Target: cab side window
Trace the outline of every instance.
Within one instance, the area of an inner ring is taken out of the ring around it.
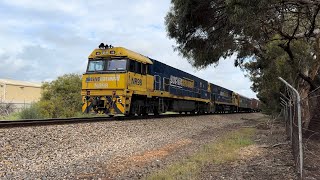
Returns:
[[[130,60],[129,67],[129,71],[132,72],[140,74],[146,75],[148,71],[147,70],[147,65],[136,61]]]
[[[136,67],[135,61],[130,60],[129,67],[129,71],[131,72],[135,72],[135,68],[136,70],[135,66]]]
[[[135,64],[135,71],[133,72],[140,74],[141,74],[141,63],[136,61]]]
[[[142,67],[141,71],[143,75],[146,75],[147,73],[147,65],[146,64],[142,64],[141,69]]]

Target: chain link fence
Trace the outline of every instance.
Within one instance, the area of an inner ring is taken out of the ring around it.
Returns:
[[[32,103],[7,103],[1,102],[0,105],[0,115],[9,115],[9,114],[14,112],[18,112],[22,110],[30,107]]]
[[[297,172],[299,173],[301,179],[309,177],[315,177],[315,179],[320,178],[319,167],[320,169],[319,159],[320,161],[320,142],[318,141],[320,138],[320,87],[316,88],[308,94],[303,94],[303,97],[300,98],[300,94],[289,84],[285,81],[283,79],[279,78],[286,86],[285,92],[281,93],[281,97],[282,113],[285,120],[286,130],[288,136],[291,144]],[[308,108],[301,109],[301,105]]]
[[[294,160],[296,166],[296,170],[298,174],[299,174],[301,179],[303,179],[304,164],[303,159],[303,153],[302,132],[302,121],[301,116],[302,118],[301,107],[301,99],[299,94],[296,89],[294,89],[291,85],[281,78],[279,78],[286,86],[286,91],[283,95],[281,92],[282,97],[279,99],[281,99],[282,111],[285,121],[287,134],[290,140],[293,152]]]

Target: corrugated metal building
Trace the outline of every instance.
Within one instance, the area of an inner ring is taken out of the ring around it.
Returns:
[[[39,83],[35,83],[22,81],[7,79],[0,79],[0,103],[12,103],[18,106],[16,107],[18,108],[26,104],[30,104],[39,100],[41,95],[41,84]]]

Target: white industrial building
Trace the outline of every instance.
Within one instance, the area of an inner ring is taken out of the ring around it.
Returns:
[[[33,102],[35,102],[39,100],[41,96],[41,84],[39,83],[34,83],[30,82],[22,81],[7,79],[0,79],[0,103],[4,104],[5,103],[10,103],[14,104],[17,108],[26,107],[24,106],[29,105]]]

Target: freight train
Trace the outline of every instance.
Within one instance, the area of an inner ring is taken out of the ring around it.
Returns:
[[[111,116],[119,114],[130,116],[137,115],[146,115],[151,113],[156,115],[170,111],[171,112],[198,114],[209,113],[218,113],[251,112],[260,111],[260,103],[258,100],[245,97],[235,92],[214,84],[156,60],[145,56],[122,47],[115,47],[101,43],[98,48],[93,50],[93,52],[89,55],[87,69],[82,78],[82,89],[81,93],[83,102],[82,111],[88,113],[92,113],[107,114]]]

